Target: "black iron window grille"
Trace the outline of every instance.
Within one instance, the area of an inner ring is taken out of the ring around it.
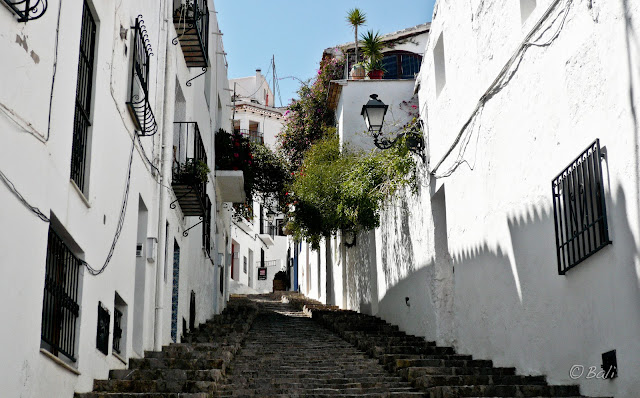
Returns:
[[[129,101],[126,103],[136,128],[142,136],[148,136],[153,135],[158,131],[158,126],[151,108],[149,100],[149,88],[150,58],[153,54],[147,31],[142,16],[139,15],[136,20],[136,24],[132,28],[134,33],[132,68]]]
[[[120,345],[122,337],[122,319],[123,313],[115,307],[114,309],[114,322],[113,339],[112,348],[116,353],[121,354],[121,350]]]
[[[251,142],[255,143],[264,144],[264,137],[263,133],[256,130],[240,129],[234,129],[234,132],[243,136],[247,138]]]
[[[202,240],[203,240],[202,244],[208,256],[211,257],[211,212],[212,204],[210,199],[208,195],[206,195],[205,214],[203,219],[202,236]]]
[[[76,342],[76,325],[79,314],[78,293],[79,280],[82,263],[71,251],[58,235],[50,227],[48,236],[48,240],[44,291],[42,317],[41,338],[44,347],[57,357],[60,352],[75,363],[76,360],[75,354]]]
[[[71,178],[76,184],[81,191],[85,192],[85,187],[87,167],[86,163],[88,146],[89,130],[91,123],[91,100],[94,70],[95,45],[96,37],[96,25],[95,20],[88,5],[85,0],[83,8],[83,12],[80,45],[75,107],[73,137],[72,142],[71,169]]]
[[[177,199],[169,205],[174,210],[179,202],[183,216],[199,216],[203,221],[207,206],[206,186],[208,179],[209,169],[207,156],[197,122],[176,122],[174,132],[172,186]]]
[[[26,22],[40,18],[46,13],[48,6],[48,0],[3,0],[7,7],[15,13],[18,17],[18,22]]]
[[[108,355],[109,344],[110,324],[110,314],[109,312],[100,301],[98,304],[97,331],[96,344],[96,348],[101,352],[106,355]]]
[[[382,62],[385,72],[383,78],[386,79],[414,79],[420,71],[422,60],[422,56],[417,54],[401,51],[398,51],[390,53],[385,53]]]
[[[558,272],[562,275],[607,245],[612,243],[609,239],[601,162],[602,155],[599,140],[597,139],[552,181]]]

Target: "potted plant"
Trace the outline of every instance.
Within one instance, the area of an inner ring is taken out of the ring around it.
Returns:
[[[176,165],[174,175],[174,179],[176,182],[187,183],[195,183],[200,182],[205,183],[208,181],[208,177],[210,170],[207,164],[204,161],[191,158],[184,163]]]
[[[366,15],[357,8],[354,8],[347,13],[347,21],[349,25],[351,25],[354,30],[355,36],[355,64],[352,66],[350,75],[352,79],[359,80],[365,78],[366,71],[362,63],[359,62],[358,51],[359,44],[358,39],[358,26],[366,24]]]
[[[275,274],[273,281],[273,291],[284,291],[286,290],[288,286],[289,278],[286,272],[284,271],[280,271]]]
[[[367,59],[366,68],[370,79],[381,79],[384,73],[384,69],[382,63],[383,53],[382,55],[383,43],[381,36],[380,38],[379,32],[374,33],[371,29],[367,33],[362,35],[361,37],[363,45],[363,53]]]

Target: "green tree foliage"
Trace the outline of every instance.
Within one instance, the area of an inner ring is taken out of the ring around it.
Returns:
[[[369,230],[378,227],[380,222],[380,211],[385,200],[404,186],[409,186],[416,190],[416,164],[405,145],[398,145],[388,151],[372,151],[367,153],[340,147],[339,139],[334,131],[328,131],[325,138],[318,140],[306,154],[302,165],[291,186],[291,198],[292,210],[289,214],[289,229],[296,239],[307,239],[317,248],[321,239],[340,230],[354,231]]]

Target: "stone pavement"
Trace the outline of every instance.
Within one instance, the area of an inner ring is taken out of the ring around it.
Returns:
[[[93,393],[76,394],[76,398],[201,398],[224,397],[416,397],[441,398],[474,397],[580,397],[578,386],[549,386],[543,376],[518,376],[513,368],[494,367],[492,361],[474,359],[468,355],[459,355],[450,347],[440,347],[419,337],[411,336],[378,318],[319,304],[296,294],[287,293],[283,298],[279,295],[240,296],[232,297],[224,313],[201,325],[180,343],[167,346],[160,352],[147,352],[144,359],[129,359],[129,370],[111,370],[109,380],[95,380]]]

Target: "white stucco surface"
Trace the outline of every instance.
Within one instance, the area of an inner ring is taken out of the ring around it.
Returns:
[[[147,238],[157,238],[166,225],[160,225],[160,194],[172,184],[168,179],[159,184],[159,175],[148,162],[161,169],[160,162],[164,115],[173,123],[175,109],[164,109],[165,97],[175,103],[175,84],[165,85],[165,70],[173,71],[168,81],[177,82],[184,95],[185,111],[182,121],[198,122],[211,169],[214,161],[212,126],[230,126],[230,99],[224,59],[215,54],[223,48],[220,37],[212,33],[209,48],[211,62],[210,77],[195,79],[190,89],[184,83],[198,74],[187,68],[179,46],[173,46],[169,41],[176,35],[171,18],[165,19],[165,2],[89,2],[97,23],[96,60],[94,67],[90,140],[88,144],[87,188],[82,194],[69,179],[82,9],[79,4],[54,1],[41,19],[20,24],[8,9],[0,7],[0,48],[4,58],[0,66],[0,169],[29,203],[37,207],[52,220],[51,224],[78,256],[95,268],[103,266],[115,234],[126,184],[128,162],[135,131],[125,105],[128,98],[132,29],[136,16],[143,15],[153,54],[150,63],[150,103],[160,128],[155,136],[140,138],[133,151],[127,209],[122,229],[110,262],[102,274],[93,277],[83,268],[80,275],[79,314],[76,332],[76,362],[71,364],[75,374],[39,351],[49,223],[43,222],[23,206],[4,184],[0,185],[0,221],[4,227],[0,233],[0,286],[3,302],[12,303],[3,310],[3,326],[0,337],[5,343],[0,350],[0,384],[3,396],[24,398],[71,397],[74,392],[91,391],[94,379],[107,379],[108,370],[127,366],[112,353],[115,295],[126,303],[125,326],[121,356],[125,361],[154,348],[154,328],[159,324],[161,344],[171,342],[172,285],[174,240],[180,246],[179,325],[178,340],[182,329],[182,318],[189,319],[189,297],[192,290],[196,295],[196,326],[224,307],[221,294],[217,294],[216,269],[202,247],[202,225],[191,229],[187,238],[182,233],[197,222],[197,217],[183,217],[179,205],[175,210],[168,207],[175,197],[171,191],[164,205],[169,233],[165,243],[158,240],[155,253],[147,243]],[[96,350],[97,303],[102,303],[111,314],[108,356]],[[213,203],[213,225],[222,225],[216,216],[215,191],[211,175],[207,190]],[[156,303],[156,272],[167,273],[160,276],[163,301]],[[143,243],[144,257],[136,257],[137,243]],[[217,21],[212,16],[210,32],[217,32]],[[120,39],[121,27],[128,30],[127,39]],[[214,242],[210,252],[224,251]],[[59,39],[56,56],[55,37],[59,27]],[[157,305],[160,309],[158,323],[154,313]],[[54,60],[58,61],[53,85]],[[205,93],[208,89],[211,102],[207,104]],[[141,344],[134,350],[134,339]]]
[[[456,348],[457,352],[493,360],[496,366],[515,366],[519,374],[545,375],[550,384],[580,384],[582,395],[631,398],[639,395],[640,321],[640,241],[639,134],[637,114],[640,53],[634,37],[640,23],[640,5],[626,1],[604,3],[599,1],[537,1],[534,9],[521,10],[519,1],[454,2],[439,0],[436,7],[420,76],[415,87],[419,96],[418,110],[424,123],[428,162],[420,167],[420,185],[417,195],[400,194],[388,201],[377,230],[359,234],[355,248],[333,247],[345,256],[342,282],[329,296],[345,295],[340,306],[378,315],[406,331]],[[609,232],[613,242],[565,274],[558,276],[551,180],[598,137],[605,154],[602,163]],[[369,145],[365,138],[352,138],[349,132],[364,130],[358,111],[371,91],[367,81],[343,86],[336,117],[342,140]],[[613,380],[569,376],[573,365],[600,368],[602,353],[616,349],[619,375]],[[530,42],[523,55],[516,58],[498,89],[485,96],[488,89],[531,31]],[[309,297],[320,297],[313,280],[306,287]],[[315,255],[302,257],[303,265],[310,258],[313,279]],[[384,88],[375,88],[382,101],[387,102]],[[548,19],[542,18],[553,3]]]

